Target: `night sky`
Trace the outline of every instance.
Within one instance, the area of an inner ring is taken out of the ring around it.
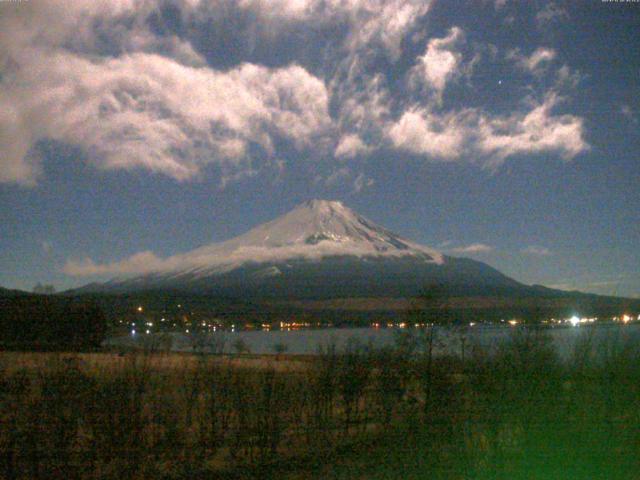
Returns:
[[[312,198],[340,200],[359,213],[405,237],[451,254],[479,259],[526,283],[624,296],[640,296],[640,3],[566,2],[359,0],[182,0],[32,1],[0,2],[0,286],[31,290],[36,282],[51,283],[59,290],[106,278],[94,275],[90,266],[120,262],[145,250],[164,257],[235,236]]]

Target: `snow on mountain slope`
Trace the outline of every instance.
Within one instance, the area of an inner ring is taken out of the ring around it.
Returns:
[[[470,259],[446,256],[435,250],[404,239],[354,212],[339,202],[314,200],[300,205],[284,215],[229,240],[204,246],[186,253],[160,259],[148,251],[148,257],[136,256],[134,276],[115,278],[105,283],[80,287],[79,292],[111,292],[168,291],[247,298],[319,298],[395,296],[414,296],[422,293],[427,285],[446,285],[451,291],[474,295],[519,290],[527,287],[483,263]]]
[[[303,203],[279,218],[256,227],[244,234],[229,240],[204,246],[183,254],[176,255],[163,260],[161,268],[151,272],[167,277],[178,277],[187,274],[193,277],[202,277],[217,273],[228,272],[249,262],[258,263],[271,263],[292,260],[318,260],[325,257],[338,256],[377,257],[398,257],[413,256],[422,261],[437,264],[444,263],[444,256],[437,251],[402,238],[361,216],[337,201],[314,200]]]

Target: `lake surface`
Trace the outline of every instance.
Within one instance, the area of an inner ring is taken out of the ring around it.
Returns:
[[[220,332],[195,336],[182,333],[171,333],[173,351],[186,352],[193,351],[195,345],[204,345],[204,351],[215,351],[222,346],[225,353],[235,352],[235,345],[240,339],[252,354],[271,354],[276,352],[276,345],[284,345],[288,354],[316,354],[322,348],[335,344],[337,351],[343,351],[349,342],[355,341],[379,348],[394,345],[399,335],[406,333],[416,335],[420,330],[391,328],[328,328],[290,331],[258,331]],[[590,337],[593,345],[623,346],[629,344],[640,345],[640,323],[622,324],[604,324],[576,326],[560,326],[544,328],[561,356],[566,357],[572,353],[577,343]],[[508,340],[515,330],[523,327],[475,325],[464,329],[436,327],[438,342],[437,353],[460,354],[463,348],[468,351],[474,344],[490,349],[498,347],[500,343]],[[126,346],[143,345],[159,337],[152,335],[139,335],[135,337],[115,337],[107,340],[106,344],[113,346]]]

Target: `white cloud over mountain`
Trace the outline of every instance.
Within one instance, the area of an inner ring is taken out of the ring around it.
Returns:
[[[449,252],[456,254],[468,254],[487,253],[493,251],[493,247],[482,243],[474,243],[469,245],[457,247],[449,249]]]

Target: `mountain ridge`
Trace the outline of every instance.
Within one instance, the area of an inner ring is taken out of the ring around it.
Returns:
[[[447,256],[434,249],[406,239],[364,217],[337,201],[311,200],[299,205],[283,215],[253,228],[245,233],[222,242],[205,245],[188,252],[163,259],[155,268],[130,278],[115,278],[103,283],[94,282],[68,293],[131,293],[147,291],[166,291],[250,299],[318,299],[372,297],[416,297],[435,285],[450,295],[467,296],[503,296],[514,297],[567,296],[567,292],[553,290],[546,287],[525,285],[482,262],[468,258]]]

